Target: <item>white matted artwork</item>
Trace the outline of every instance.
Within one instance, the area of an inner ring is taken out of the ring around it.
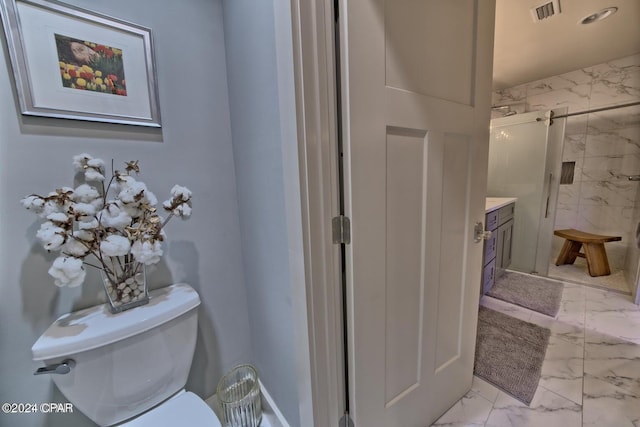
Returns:
[[[161,127],[157,86],[150,29],[131,23],[50,0],[0,0],[4,29],[7,39],[22,114],[27,115]]]

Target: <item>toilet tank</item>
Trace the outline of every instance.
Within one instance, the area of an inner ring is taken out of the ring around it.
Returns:
[[[75,365],[68,374],[51,374],[53,381],[75,408],[83,413],[100,426],[108,426],[136,416],[155,406],[185,387],[195,347],[197,328],[197,308],[201,302],[195,290],[186,284],[177,284],[150,292],[150,302],[146,305],[113,315],[104,304],[61,316],[49,327],[32,347],[33,359],[51,365],[67,359],[74,359]]]

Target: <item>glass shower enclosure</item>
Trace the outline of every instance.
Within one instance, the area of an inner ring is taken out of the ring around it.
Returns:
[[[566,112],[566,108],[555,110],[537,111],[494,119],[491,122],[487,191],[487,197],[516,197],[514,224],[512,240],[512,260],[509,268],[513,270],[547,276],[548,272],[562,161],[562,142],[564,135],[565,119],[552,119],[552,114],[561,115]]]

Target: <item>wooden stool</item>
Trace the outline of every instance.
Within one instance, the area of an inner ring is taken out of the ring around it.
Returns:
[[[623,239],[619,236],[606,236],[588,233],[573,229],[554,230],[555,235],[566,239],[561,251],[556,261],[556,265],[573,264],[577,256],[578,257],[586,258],[589,273],[592,277],[608,275],[611,273],[604,245],[605,242],[619,241]],[[580,253],[580,249],[584,244],[584,254]]]

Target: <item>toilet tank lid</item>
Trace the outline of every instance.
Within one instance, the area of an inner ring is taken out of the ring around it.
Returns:
[[[146,331],[173,319],[197,307],[201,303],[198,294],[192,287],[184,283],[179,283],[149,292],[150,300],[148,304],[116,314],[111,313],[106,304],[99,305],[61,316],[45,331],[32,347],[32,356],[35,361],[44,360],[67,356],[107,345],[112,343]]]

